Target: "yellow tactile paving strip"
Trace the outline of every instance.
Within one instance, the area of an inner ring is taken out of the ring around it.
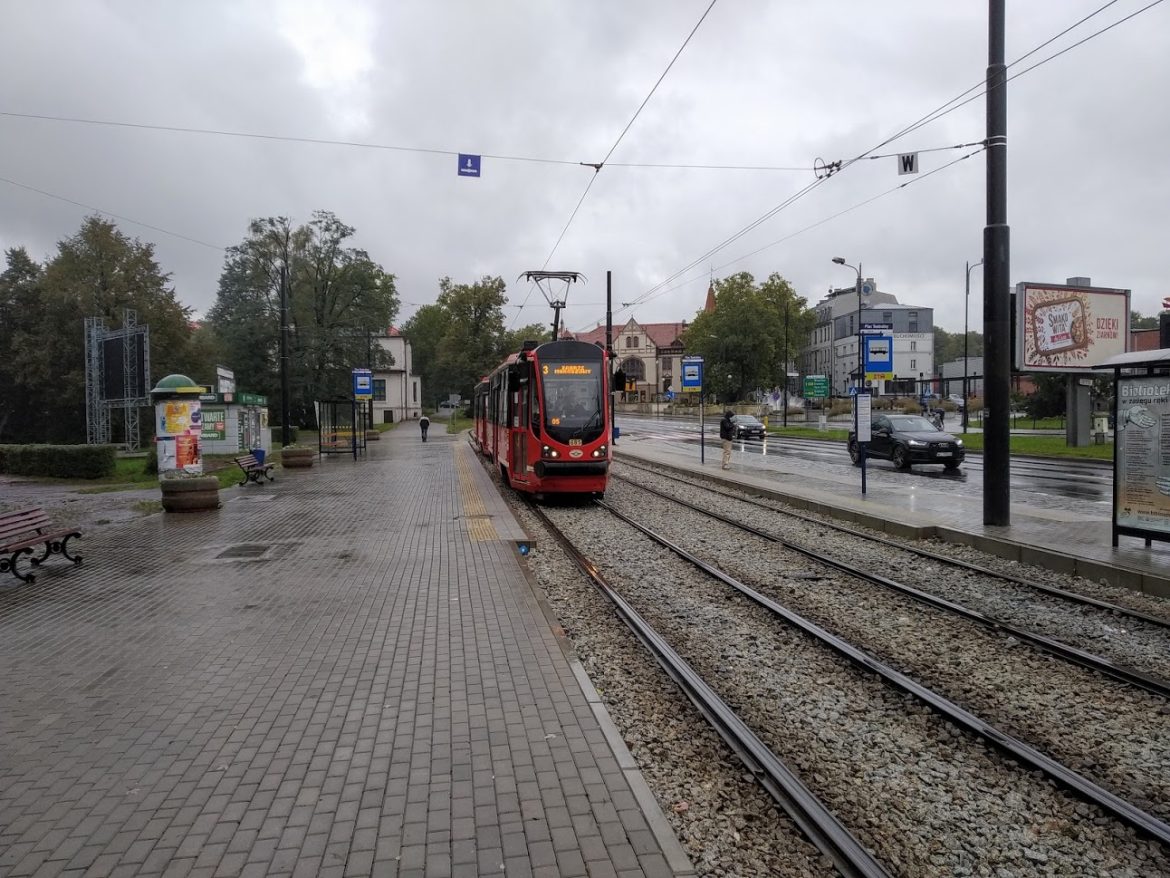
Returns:
[[[480,542],[500,539],[488,513],[482,497],[475,483],[471,469],[470,455],[465,450],[454,444],[453,453],[463,511],[463,518],[469,535],[473,541]]]

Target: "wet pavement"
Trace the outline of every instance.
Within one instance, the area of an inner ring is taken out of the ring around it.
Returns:
[[[424,446],[413,431],[390,431],[363,460],[329,459],[309,469],[278,471],[275,482],[224,490],[221,510],[194,514],[154,514],[89,528],[77,548],[86,560],[80,568],[51,559],[32,586],[7,578],[0,590],[0,875],[137,876],[544,876],[667,876],[689,872],[687,862],[620,740],[606,733],[602,708],[555,634],[517,560],[516,540],[524,536],[464,441],[434,433]],[[133,498],[112,493],[72,499],[64,488],[6,479],[0,502],[50,504],[64,521],[133,508]]]

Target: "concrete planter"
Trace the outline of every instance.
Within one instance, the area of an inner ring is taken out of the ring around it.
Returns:
[[[312,466],[315,460],[317,453],[315,449],[309,448],[285,448],[281,450],[281,462],[283,467],[288,468],[308,468]]]
[[[165,479],[160,482],[162,508],[168,512],[193,512],[218,509],[220,507],[218,479],[212,475],[193,478],[179,479]]]

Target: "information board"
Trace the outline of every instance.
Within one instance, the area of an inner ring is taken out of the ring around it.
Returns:
[[[684,392],[701,392],[703,383],[703,367],[704,361],[702,356],[693,355],[682,357],[682,372],[681,387]]]
[[[829,380],[827,376],[823,375],[811,375],[805,377],[803,383],[803,396],[806,398],[828,398],[829,394]]]
[[[1117,383],[1116,471],[1114,516],[1116,526],[1170,534],[1170,376],[1120,376]]]

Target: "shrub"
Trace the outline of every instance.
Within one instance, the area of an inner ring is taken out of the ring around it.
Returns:
[[[110,445],[4,445],[0,461],[0,470],[11,474],[63,478],[95,479],[114,475],[116,470],[116,448]]]
[[[144,474],[151,475],[158,475],[158,467],[157,446],[152,445],[144,465]]]

